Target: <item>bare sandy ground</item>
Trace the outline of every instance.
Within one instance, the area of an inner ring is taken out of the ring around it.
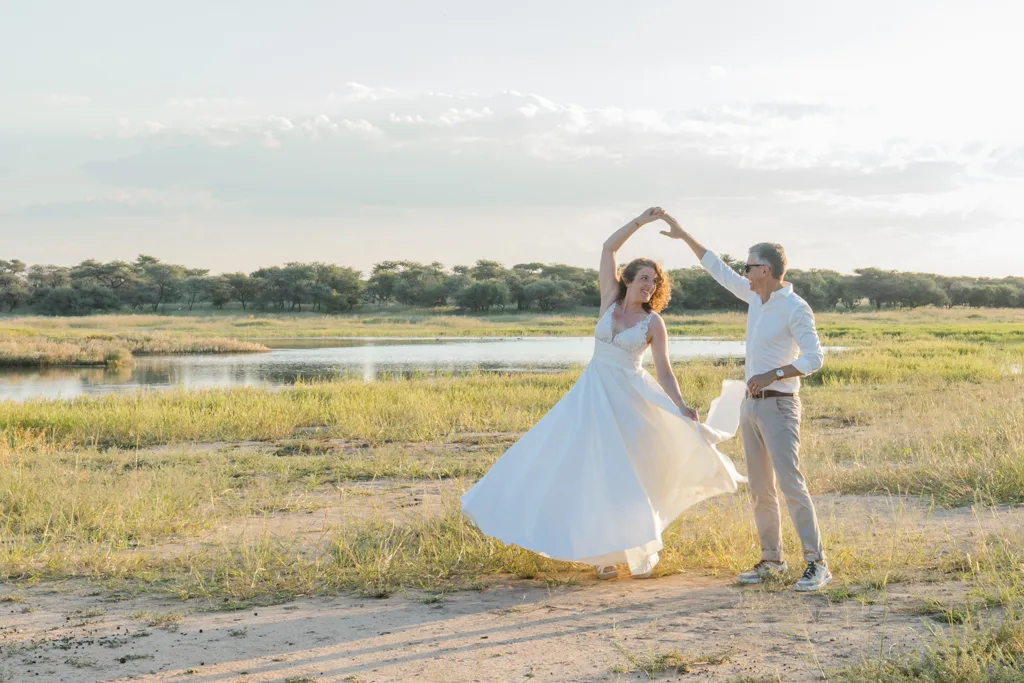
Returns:
[[[730,680],[740,678],[791,681],[821,681],[824,672],[894,648],[913,648],[935,623],[910,613],[924,587],[908,584],[891,587],[886,601],[866,605],[852,599],[832,604],[824,595],[801,595],[785,590],[733,586],[728,580],[675,576],[646,581],[624,579],[551,590],[515,580],[482,592],[451,594],[435,604],[425,604],[413,594],[378,600],[345,597],[312,599],[238,612],[190,612],[188,603],[139,599],[117,602],[67,586],[38,587],[17,592],[26,602],[0,603],[0,681],[410,681],[649,681],[643,672],[623,673],[633,657],[642,660],[675,651],[691,660],[707,658],[710,663],[691,663],[686,674],[673,669],[653,676],[658,680]],[[181,614],[179,622],[163,626],[148,626],[138,613]],[[928,584],[929,596],[959,596],[962,586]]]

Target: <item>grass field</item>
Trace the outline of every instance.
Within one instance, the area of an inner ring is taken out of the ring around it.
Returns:
[[[479,587],[500,576],[572,586],[586,570],[509,547],[481,535],[458,514],[457,497],[558,400],[578,377],[578,370],[547,375],[487,375],[305,384],[277,391],[246,389],[158,393],[0,404],[0,579],[18,584],[82,577],[110,591],[144,591],[239,604],[349,591],[378,597],[408,590],[446,591]],[[1024,317],[1014,310],[979,318],[962,310],[820,316],[824,338],[856,348],[830,356],[824,370],[805,382],[802,463],[814,494],[821,497],[823,526],[836,578],[830,600],[884,600],[886,587],[904,582],[964,584],[972,597],[956,603],[933,602],[932,612],[962,624],[998,613],[1010,619],[995,630],[968,629],[960,642],[939,644],[928,657],[909,660],[883,656],[844,671],[842,681],[990,680],[934,674],[950,665],[1018,681],[1024,637],[1015,616],[1024,606],[1024,537],[1017,512],[1024,500]],[[542,329],[564,334],[589,334],[592,317],[388,318],[200,319],[125,316],[74,320],[4,320],[0,332],[12,340],[109,335],[230,336],[234,329],[271,336],[385,334],[527,334]],[[744,495],[719,498],[686,513],[668,532],[658,575],[681,572],[726,576],[756,560],[756,537]],[[684,394],[704,412],[725,378],[742,377],[740,365],[697,362],[675,366]],[[700,335],[735,336],[742,318],[726,314],[670,319],[673,329],[701,330]],[[409,488],[430,493],[416,514],[404,514],[396,501]],[[315,533],[299,532],[305,519],[330,519]],[[733,439],[724,448],[743,469],[740,443]],[[260,530],[224,536],[221,528]]]
[[[248,340],[273,338],[343,336],[360,337],[375,336],[416,337],[457,336],[587,336],[592,333],[598,310],[584,308],[568,314],[510,313],[483,315],[460,315],[451,310],[393,309],[374,310],[368,307],[355,314],[331,316],[311,313],[280,315],[256,313],[137,315],[105,315],[76,318],[0,317],[0,338],[48,337],[54,339],[80,339],[95,335],[127,336],[144,334],[185,335],[202,338],[221,337]],[[1024,309],[922,309],[918,310],[816,314],[820,334],[826,343],[878,342],[888,340],[928,340],[1024,342]],[[665,315],[670,334],[743,339],[745,318],[739,313],[696,312],[685,315]]]

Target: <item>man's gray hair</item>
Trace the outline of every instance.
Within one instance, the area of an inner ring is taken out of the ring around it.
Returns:
[[[780,244],[764,242],[755,245],[750,248],[750,253],[765,264],[769,265],[773,278],[781,280],[787,271],[788,263],[784,248]]]

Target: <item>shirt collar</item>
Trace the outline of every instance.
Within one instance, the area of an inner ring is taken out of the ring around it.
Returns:
[[[781,289],[774,292],[772,294],[769,298],[769,301],[774,298],[779,297],[790,297],[793,293],[793,285],[790,283],[785,283]]]

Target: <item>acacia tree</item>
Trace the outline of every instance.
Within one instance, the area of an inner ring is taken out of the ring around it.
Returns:
[[[18,259],[8,261],[0,260],[0,307],[7,307],[9,312],[13,310],[29,297],[29,288],[25,276],[27,268],[25,264]]]
[[[158,311],[160,305],[174,300],[180,295],[182,286],[186,277],[187,269],[183,266],[164,263],[154,257],[142,255],[137,258],[136,265],[137,271],[140,275],[144,289],[148,295],[149,302],[154,312]]]
[[[385,261],[374,265],[366,286],[366,296],[369,301],[382,305],[386,305],[395,299],[399,278],[398,272],[402,266],[402,262],[392,261]]]
[[[460,307],[475,312],[486,312],[495,307],[503,309],[509,301],[509,293],[508,288],[504,281],[496,278],[491,278],[486,280],[473,283],[458,293],[457,300]]]
[[[318,287],[322,287],[325,293],[319,303],[321,310],[330,313],[337,313],[351,310],[359,305],[363,301],[365,285],[361,278],[361,273],[351,268],[332,265],[321,264],[318,273]]]
[[[138,280],[140,273],[138,269],[139,262],[133,265],[123,261],[114,261],[103,263],[93,259],[82,262],[71,269],[70,274],[72,282],[91,282],[111,290],[116,293]],[[160,262],[152,257],[138,257],[141,259],[145,258],[154,262]]]
[[[186,269],[184,276],[183,289],[187,298],[188,311],[192,311],[195,304],[200,298],[209,295],[211,288],[211,281],[207,276],[209,269]]]
[[[260,294],[261,282],[245,273],[239,272],[222,275],[221,278],[230,291],[231,299],[239,302],[242,306],[243,310],[247,310],[248,304],[258,298]]]

